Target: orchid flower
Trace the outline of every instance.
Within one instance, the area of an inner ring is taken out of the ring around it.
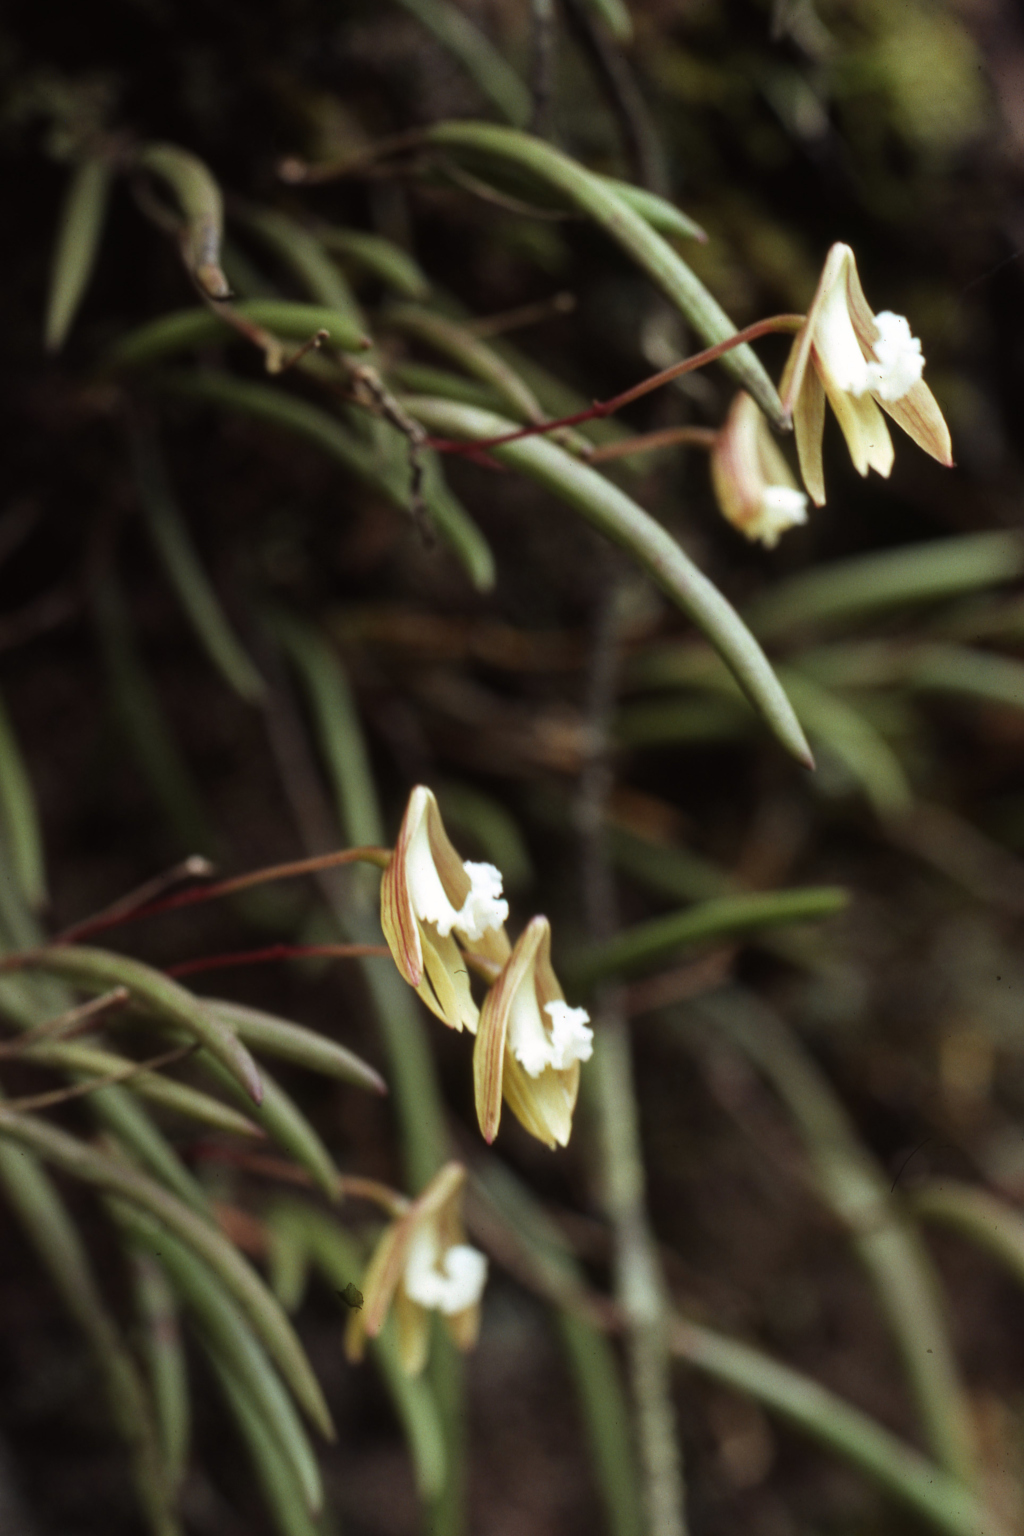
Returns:
[[[475,1097],[480,1130],[488,1143],[494,1140],[499,1127],[503,1097],[527,1131],[551,1147],[568,1144],[579,1086],[580,1064],[592,1056],[593,1035],[586,1010],[568,1006],[550,962],[550,926],[546,917],[537,916],[526,926],[484,1002],[474,1052]]]
[[[492,864],[463,862],[448,839],[434,794],[422,785],[412,791],[392,855],[384,874],[381,890],[381,922],[384,935],[400,973],[434,1013],[453,1029],[475,1032],[479,1014],[469,988],[469,977],[462,950],[480,958],[497,971],[511,952],[504,926],[509,906],[502,896],[502,876]]]
[[[924,361],[919,340],[912,336],[907,319],[888,311],[875,315],[867,304],[859,280],[854,253],[849,246],[838,243],[830,248],[809,312],[797,334],[779,387],[784,410],[793,418],[799,462],[805,486],[816,506],[826,503],[821,452],[826,395],[838,419],[856,470],[864,476],[870,467],[888,477],[893,463],[893,446],[882,412],[886,412],[917,444],[946,467],[952,464],[950,433],[935,400],[922,378]]]
[[[475,1344],[479,1328],[480,1302],[487,1275],[487,1257],[465,1241],[460,1212],[466,1168],[452,1161],[441,1168],[415,1201],[383,1231],[363,1279],[363,1307],[350,1316],[346,1331],[345,1352],[353,1362],[362,1359],[366,1338],[378,1335],[390,1313],[395,1319],[400,1363],[408,1376],[418,1375],[425,1365],[429,1347],[431,1311],[440,1313],[455,1343],[464,1351]]]

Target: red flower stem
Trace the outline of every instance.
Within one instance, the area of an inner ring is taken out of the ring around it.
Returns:
[[[287,1160],[273,1155],[253,1153],[220,1142],[204,1141],[190,1147],[190,1156],[194,1161],[227,1163],[243,1172],[255,1174],[307,1188],[313,1187],[314,1182],[307,1170]],[[376,1180],[342,1173],[337,1180],[337,1189],[345,1198],[366,1200],[381,1206],[389,1216],[401,1216],[408,1208],[411,1202],[399,1192]]]
[[[189,890],[163,899],[143,904],[126,911],[118,905],[108,911],[69,927],[50,942],[55,945],[62,945],[81,940],[113,927],[180,908],[205,902],[271,881],[295,877],[356,862],[367,862],[384,868],[390,857],[390,850],[373,847],[357,847],[265,868]]]
[[[568,427],[612,415],[642,396],[683,375],[708,365],[738,346],[774,332],[793,332],[799,329],[806,318],[802,315],[785,314],[771,317],[748,326],[724,341],[691,356],[651,376],[624,392],[604,402],[596,402],[589,408],[559,419],[529,426],[494,438],[476,440],[468,444],[456,440],[428,439],[426,446],[442,452],[456,453],[477,452],[535,435],[546,434],[563,427]]]
[[[680,426],[660,430],[604,445],[595,449],[588,457],[587,463],[603,462],[632,454],[668,447],[686,445],[713,450],[720,434],[715,429],[692,426]]]
[[[345,944],[297,945],[278,943],[261,949],[226,953],[179,962],[165,969],[167,975],[177,978],[211,970],[276,961],[312,958],[358,958],[367,956],[386,957],[390,952],[386,946],[370,944]]]

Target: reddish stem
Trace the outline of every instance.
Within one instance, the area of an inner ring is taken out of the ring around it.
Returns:
[[[354,944],[297,945],[278,943],[261,949],[227,953],[178,962],[166,969],[166,974],[176,978],[212,970],[268,962],[312,958],[356,958],[368,956],[386,957],[390,952],[385,945]]]
[[[358,847],[269,867],[183,892],[124,911],[118,907],[69,927],[50,942],[55,945],[69,944],[119,925],[208,901],[268,882],[294,877],[356,862],[366,862],[385,867],[390,857],[390,850],[373,847]]]
[[[535,435],[546,434],[563,427],[575,426],[590,420],[604,418],[617,412],[635,400],[678,377],[707,365],[739,346],[770,333],[795,331],[804,323],[805,316],[787,314],[771,317],[748,326],[724,341],[664,369],[609,400],[594,403],[591,407],[560,419],[532,425],[493,438],[476,440],[469,444],[456,440],[428,438],[426,445],[438,451],[458,454],[475,453]]]
[[[604,445],[594,450],[588,458],[588,463],[603,462],[629,455],[668,447],[688,445],[710,450],[715,447],[719,434],[715,429],[692,426],[681,426],[667,428]]]

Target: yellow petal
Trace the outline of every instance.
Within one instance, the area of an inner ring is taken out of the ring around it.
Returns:
[[[521,935],[496,981],[488,993],[483,1005],[474,1053],[474,1083],[476,1108],[481,1132],[488,1144],[493,1142],[500,1126],[504,1073],[510,1054],[505,1048],[513,1001],[521,985],[533,985],[534,962],[546,939],[549,951],[550,930],[546,917],[534,917]]]
[[[430,928],[421,927],[420,931],[424,967],[429,985],[424,984],[417,988],[417,992],[430,1009],[448,1026],[459,1031],[466,1027],[472,1034],[476,1032],[479,1013],[470,991],[468,968],[456,942],[451,936],[442,937]]]
[[[479,1334],[481,1307],[477,1304],[457,1313],[446,1316],[444,1320],[450,1335],[458,1348],[463,1351],[467,1351],[475,1347]]]
[[[399,1358],[403,1370],[407,1376],[415,1377],[421,1373],[427,1361],[432,1321],[429,1311],[410,1298],[401,1288],[395,1300],[394,1312]]]
[[[835,391],[825,383],[829,400],[840,424],[855,468],[864,477],[871,467],[886,478],[890,474],[894,457],[892,442],[883,416],[878,405],[870,394],[857,397],[845,391]]]
[[[881,407],[921,448],[946,467],[953,466],[952,447],[948,427],[929,387],[920,380],[901,398],[893,403],[878,399]]]
[[[399,972],[410,986],[418,988],[423,981],[423,957],[419,926],[414,913],[407,880],[405,862],[397,846],[385,869],[381,886],[381,924],[384,936]]]
[[[535,1078],[530,1077],[510,1052],[506,1050],[504,1072],[504,1096],[515,1116],[529,1133],[552,1149],[557,1145],[566,1146],[570,1138],[579,1081],[579,1064],[575,1063],[563,1072],[548,1067]]]
[[[806,490],[816,506],[823,506],[826,500],[823,473],[822,454],[825,408],[825,392],[816,370],[813,366],[805,375],[803,387],[795,403],[794,426],[799,465]]]
[[[409,1213],[415,1223],[425,1220],[440,1220],[448,1208],[456,1208],[466,1181],[467,1173],[465,1165],[453,1159],[445,1164],[424,1188],[411,1208]]]
[[[380,1332],[401,1278],[411,1234],[410,1212],[387,1227],[378,1242],[363,1279],[364,1304],[362,1309],[354,1314],[350,1320],[350,1337],[355,1339],[360,1331],[369,1337],[374,1337]],[[361,1323],[361,1330],[354,1326]]]
[[[427,828],[431,852],[445,892],[456,911],[461,908],[471,887],[471,881],[464,868],[462,861],[447,835],[436,799],[432,791],[419,785],[413,794],[422,794],[426,803]]]
[[[784,369],[779,388],[784,413],[793,418],[808,375],[815,329],[822,310],[836,285],[841,282],[845,285],[847,268],[853,257],[851,247],[836,243],[828,252],[815,293],[803,325],[796,336]]]

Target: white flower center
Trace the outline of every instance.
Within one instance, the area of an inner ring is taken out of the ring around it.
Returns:
[[[551,1020],[552,1032],[551,1040],[552,1064],[557,1070],[564,1070],[574,1061],[588,1061],[593,1054],[593,1030],[588,1027],[589,1015],[585,1009],[569,1007],[565,1002],[556,1000],[545,1005],[544,1010]]]
[[[864,394],[870,386],[869,370],[853,327],[849,311],[845,281],[838,281],[832,287],[824,301],[814,330],[814,343],[821,363],[835,387],[858,397]]]
[[[500,928],[509,916],[508,902],[502,898],[502,874],[496,867],[488,863],[464,862],[463,867],[471,882],[471,888],[453,924],[469,941],[479,940],[487,930]]]
[[[901,399],[922,376],[924,363],[920,340],[912,335],[908,319],[887,310],[875,316],[877,338],[874,344],[875,362],[868,364],[869,388],[884,401],[893,402]]]
[[[758,517],[751,531],[767,548],[774,548],[781,534],[791,527],[807,522],[807,495],[794,488],[776,485],[765,487],[762,493]]]
[[[544,1023],[531,978],[527,979],[518,989],[512,1001],[507,1035],[508,1047],[530,1077],[537,1078],[545,1069],[565,1070],[575,1061],[588,1060],[592,1054],[593,1032],[587,1026],[589,1016],[584,1008],[574,1009],[557,1000],[544,1006],[551,1024]]]
[[[467,1244],[454,1245],[441,1252],[436,1233],[431,1227],[425,1226],[413,1237],[406,1260],[403,1279],[406,1295],[423,1306],[452,1316],[477,1303],[482,1295],[487,1275],[487,1259],[482,1253]]]
[[[471,882],[471,887],[461,908],[455,908],[444,890],[431,849],[425,815],[413,835],[408,848],[406,867],[408,885],[414,913],[421,922],[434,924],[440,937],[447,937],[454,926],[470,940],[478,940],[488,929],[499,928],[508,916],[508,903],[501,899],[502,875],[493,865],[465,862],[463,867]]]

